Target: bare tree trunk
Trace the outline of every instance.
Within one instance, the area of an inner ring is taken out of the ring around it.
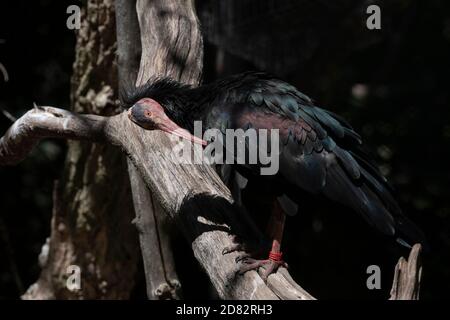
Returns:
[[[54,205],[48,255],[43,257],[44,265],[40,276],[36,283],[32,285],[24,295],[23,299],[73,299],[128,298],[133,287],[139,253],[136,233],[131,223],[133,211],[125,159],[118,149],[112,146],[73,141],[69,145],[64,171],[54,190]],[[117,94],[117,71],[115,67],[115,25],[113,0],[89,0],[82,12],[82,27],[77,33],[76,56],[73,73],[71,98],[74,111],[104,115],[112,115],[119,111],[115,102]],[[81,271],[81,290],[71,292],[66,288],[67,268],[71,265],[78,265]]]
[[[185,1],[171,0],[159,1],[137,0],[137,12],[141,33],[141,39],[142,52],[140,66],[136,85],[143,85],[150,77],[169,77],[184,83],[199,85],[203,63],[203,53],[202,40],[192,0]],[[170,233],[172,222],[164,211],[156,198],[150,192],[146,198],[149,205],[148,212],[142,211],[148,216],[141,220],[139,228],[142,232],[141,237],[154,238],[153,242],[141,240],[144,263],[148,261],[146,269],[147,284],[150,298],[157,294],[159,298],[164,297],[178,298],[180,284],[176,274],[170,242],[171,238]],[[146,186],[141,179],[141,188]],[[151,236],[156,233],[157,237]]]
[[[150,300],[167,299],[179,299],[181,295],[181,285],[176,272],[171,244],[172,223],[160,206],[153,198],[151,192],[130,160],[128,160],[128,169],[136,217],[134,223],[138,230],[146,279],[147,295]],[[139,24],[136,8],[136,0],[116,0],[117,50],[118,57],[119,91],[135,85],[141,56],[141,44]]]

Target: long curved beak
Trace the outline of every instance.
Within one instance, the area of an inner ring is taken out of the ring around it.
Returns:
[[[167,117],[164,117],[165,119],[159,123],[159,129],[166,132],[180,137],[187,140],[191,141],[191,142],[205,146],[208,145],[206,141],[193,135],[187,130],[182,128],[172,121]]]

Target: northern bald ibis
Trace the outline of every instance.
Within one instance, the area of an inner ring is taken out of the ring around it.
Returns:
[[[279,172],[274,176],[266,176],[272,186],[274,202],[272,216],[270,220],[272,247],[267,260],[244,259],[241,268],[242,272],[264,266],[264,278],[284,264],[280,250],[285,220],[285,213],[293,214],[302,200],[300,194],[307,193],[325,197],[347,206],[357,212],[372,226],[386,235],[394,237],[403,244],[413,244],[424,240],[421,231],[403,215],[396,201],[393,197],[391,188],[374,163],[363,150],[361,138],[343,118],[327,110],[317,107],[311,99],[297,90],[294,86],[263,73],[249,72],[228,77],[199,87],[186,86],[168,79],[155,79],[140,87],[124,93],[122,98],[132,121],[146,129],[152,130],[157,129],[180,136],[195,143],[206,144],[201,138],[192,135],[194,121],[201,121],[204,129],[217,128],[224,133],[226,129],[279,129]],[[234,165],[235,170],[247,180],[259,174],[258,165],[244,165]],[[224,253],[239,249],[238,244],[233,248],[225,248]]]

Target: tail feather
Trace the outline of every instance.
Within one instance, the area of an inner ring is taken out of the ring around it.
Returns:
[[[366,221],[384,234],[391,236],[395,235],[395,222],[392,216],[381,203],[373,191],[371,191],[367,185],[357,185],[351,180],[340,166],[336,164],[329,167],[327,171],[327,183],[322,192],[329,198],[335,201],[351,207],[355,211],[361,214]]]
[[[361,168],[361,179],[360,183],[356,183],[340,165],[338,164],[328,167],[326,180],[327,182],[323,190],[323,192],[328,198],[348,206],[362,215],[367,222],[385,235],[395,237],[400,244],[411,247],[416,243],[420,243],[426,248],[427,246],[424,234],[417,226],[404,215],[392,195],[390,190],[381,182],[367,171]]]

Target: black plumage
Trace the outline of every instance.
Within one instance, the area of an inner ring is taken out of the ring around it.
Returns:
[[[143,87],[123,93],[122,98],[127,108],[143,97],[150,97],[161,104],[169,117],[179,125],[191,131],[195,120],[202,120],[203,129],[218,128],[223,132],[227,129],[280,129],[280,171],[273,177],[267,177],[279,194],[286,194],[293,202],[301,203],[302,199],[299,195],[305,192],[326,197],[349,207],[359,214],[371,225],[386,235],[397,237],[410,244],[424,241],[421,231],[403,215],[392,194],[392,189],[363,148],[361,136],[342,118],[331,112],[316,106],[312,99],[300,92],[294,86],[263,73],[247,72],[222,79],[213,83],[194,88],[166,79],[152,79]],[[238,165],[235,169],[250,180],[256,174],[258,165]]]

